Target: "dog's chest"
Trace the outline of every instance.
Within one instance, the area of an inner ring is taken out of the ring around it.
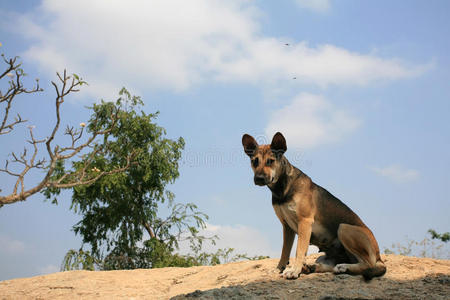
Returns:
[[[274,204],[273,207],[276,214],[282,223],[286,223],[290,228],[296,232],[297,232],[298,224],[298,218],[296,212],[296,204],[294,201],[290,201],[282,204]]]

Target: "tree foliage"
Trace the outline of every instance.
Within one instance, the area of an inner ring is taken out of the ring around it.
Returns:
[[[93,114],[86,127],[92,132],[106,128],[112,128],[105,136],[110,142],[94,146],[93,151],[81,157],[80,161],[73,161],[69,171],[61,163],[51,180],[59,180],[67,174],[79,172],[103,172],[127,163],[127,155],[132,152],[135,160],[126,171],[101,178],[90,184],[77,186],[73,190],[71,209],[82,215],[82,220],[73,226],[73,231],[82,236],[83,244],[89,245],[91,254],[98,261],[102,261],[102,269],[145,268],[160,264],[171,264],[167,261],[161,262],[157,258],[168,259],[166,253],[172,253],[183,234],[190,239],[196,238],[199,227],[204,227],[207,216],[198,211],[194,204],[173,204],[174,195],[164,187],[173,182],[179,176],[178,164],[184,144],[184,139],[171,140],[165,137],[166,131],[153,121],[159,113],[147,114],[141,110],[137,111],[143,103],[139,97],[131,95],[126,89],[122,89],[116,102],[102,102],[92,106]],[[164,220],[157,216],[158,204],[168,202],[173,212]],[[48,188],[43,192],[48,198],[59,195],[60,188]],[[88,163],[91,170],[83,170]],[[110,119],[111,114],[116,114],[116,119]],[[64,183],[71,178],[67,177],[60,182]]]
[[[442,241],[443,242],[448,242],[450,239],[450,232],[447,232],[440,234],[435,231],[436,230],[430,229],[428,231],[429,234],[430,232],[432,239],[437,239]]]
[[[78,251],[71,249],[66,254],[63,260],[63,263],[61,267],[62,270],[87,270],[94,271],[95,267],[98,262],[96,262],[94,257],[91,255],[89,251],[84,251],[81,249]]]

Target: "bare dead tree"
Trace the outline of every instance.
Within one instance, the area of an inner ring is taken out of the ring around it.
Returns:
[[[81,123],[79,128],[67,127],[65,133],[71,140],[70,145],[63,147],[56,145],[52,145],[61,123],[60,110],[61,105],[69,94],[79,92],[79,87],[86,83],[81,78],[74,74],[69,76],[65,69],[62,75],[57,73],[58,82],[52,82],[56,92],[55,107],[56,122],[49,137],[42,139],[35,138],[33,131],[33,126],[28,126],[30,138],[28,142],[32,147],[31,153],[25,148],[21,154],[11,153],[13,160],[6,160],[4,168],[0,168],[1,172],[17,178],[11,193],[7,195],[0,195],[0,207],[6,204],[11,204],[18,201],[22,201],[46,188],[69,188],[94,182],[104,176],[125,171],[131,165],[136,153],[129,153],[125,164],[120,166],[113,166],[103,171],[96,168],[92,168],[91,164],[96,155],[106,154],[108,150],[107,143],[109,134],[116,125],[120,108],[116,107],[109,117],[112,125],[105,127],[97,124],[97,119],[91,120],[90,131],[86,130],[86,124]],[[23,87],[22,80],[24,73],[16,59],[3,59],[7,64],[6,71],[0,75],[0,80],[6,76],[10,77],[8,90],[4,93],[0,92],[0,104],[5,104],[4,113],[1,119],[0,135],[6,134],[12,131],[16,125],[26,122],[18,115],[13,121],[9,121],[9,113],[16,96],[25,93],[33,93],[41,91],[38,81],[33,89],[29,90]],[[85,149],[90,149],[89,153],[84,155],[82,167],[57,176],[53,176],[59,164],[71,159],[80,154]],[[43,179],[32,187],[26,187],[24,181],[26,176],[33,169],[41,169],[45,171]],[[37,159],[40,145],[47,150],[47,158]],[[12,171],[9,167],[11,163],[20,165],[21,172]],[[100,136],[102,142],[99,144]]]
[[[29,94],[36,93],[43,90],[39,87],[39,82],[40,81],[36,80],[36,86],[31,89],[28,89],[23,86],[22,79],[25,74],[21,68],[21,64],[17,62],[18,56],[10,59],[6,59],[2,53],[2,59],[7,65],[7,66],[4,72],[0,74],[0,81],[4,78],[9,77],[10,79],[8,88],[4,94],[0,89],[0,105],[4,106],[3,111],[3,116],[0,120],[0,135],[6,134],[12,131],[15,125],[26,122],[26,120],[23,120],[19,114],[15,117],[13,121],[9,119],[9,113],[16,96],[25,93]]]

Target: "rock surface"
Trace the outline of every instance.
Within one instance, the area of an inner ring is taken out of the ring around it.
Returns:
[[[388,270],[384,277],[374,279],[368,283],[364,282],[361,276],[337,275],[329,273],[302,275],[296,280],[287,280],[280,278],[278,273],[274,271],[277,263],[277,259],[231,263],[222,265],[185,268],[141,269],[137,270],[92,272],[88,271],[77,271],[63,272],[40,276],[10,280],[0,282],[0,299],[171,299],[302,299],[450,299],[450,260],[442,260],[408,257],[397,255],[384,255],[384,259]],[[307,263],[312,263],[318,255],[312,255],[307,258]]]

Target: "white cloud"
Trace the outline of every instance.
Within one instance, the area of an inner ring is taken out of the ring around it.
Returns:
[[[11,254],[18,254],[23,253],[25,249],[25,245],[22,241],[16,240],[5,235],[0,234],[0,253]]]
[[[331,7],[331,5],[330,0],[295,0],[295,1],[299,7],[304,8],[311,10],[315,12],[324,13],[329,11]]]
[[[372,54],[361,54],[331,45],[310,46],[305,42],[292,43],[287,47],[280,39],[263,35],[260,29],[259,12],[255,3],[243,0],[220,1],[216,0],[205,0],[185,1],[181,0],[153,1],[131,0],[127,1],[93,0],[45,0],[37,11],[15,18],[13,24],[21,33],[34,41],[24,55],[25,59],[33,60],[46,71],[53,73],[64,68],[81,75],[90,83],[88,90],[94,96],[113,96],[123,84],[134,90],[156,89],[183,90],[208,81],[237,82],[268,85],[283,82],[294,84],[308,83],[324,87],[335,84],[361,85],[380,80],[390,80],[417,76],[428,69],[430,65],[411,65],[396,59],[384,59]]]
[[[202,251],[209,252],[214,252],[221,248],[235,248],[235,254],[246,254],[250,256],[266,255],[272,258],[279,258],[281,254],[281,245],[276,245],[275,249],[274,249],[265,235],[256,229],[248,226],[240,225],[219,225],[207,224],[207,228],[199,233],[205,236],[212,236],[216,235],[220,238],[215,245],[208,243],[204,244]],[[188,243],[184,243],[180,245],[180,253],[186,253],[190,251]],[[315,246],[309,246],[307,254],[318,253],[318,248]],[[295,257],[296,240],[295,239],[291,257]],[[280,235],[282,234],[281,227],[280,229]]]
[[[418,179],[420,175],[419,171],[412,169],[408,169],[396,164],[380,168],[378,167],[373,167],[370,169],[379,175],[388,178],[388,179],[397,183],[405,183],[414,181]]]
[[[361,121],[345,110],[336,107],[326,100],[323,96],[306,93],[301,93],[288,105],[274,112],[271,116],[266,129],[267,136],[272,137],[275,132],[280,131],[286,137],[288,147],[301,148],[299,149],[312,148],[321,145],[338,141],[356,129]]]
[[[48,274],[58,272],[60,271],[59,267],[55,265],[51,264],[48,265],[39,269],[39,274]]]
[[[272,250],[268,238],[256,229],[246,226],[240,225],[230,226],[232,225],[215,225],[209,224],[204,232],[219,236],[216,247],[220,248],[233,247],[237,253],[246,253],[250,255],[276,255],[277,252]]]
[[[259,231],[251,227],[240,225],[219,225],[207,224],[207,228],[200,231],[200,234],[210,237],[216,235],[220,238],[216,243],[216,245],[212,245],[211,243],[205,243],[201,251],[210,252],[214,252],[220,248],[234,248],[236,253],[244,254],[245,253],[250,256],[259,255],[267,255],[273,257],[278,257],[280,253],[276,250],[272,249],[271,245],[267,237],[265,236]],[[190,251],[188,243],[182,243],[180,246],[180,253],[186,253]]]

